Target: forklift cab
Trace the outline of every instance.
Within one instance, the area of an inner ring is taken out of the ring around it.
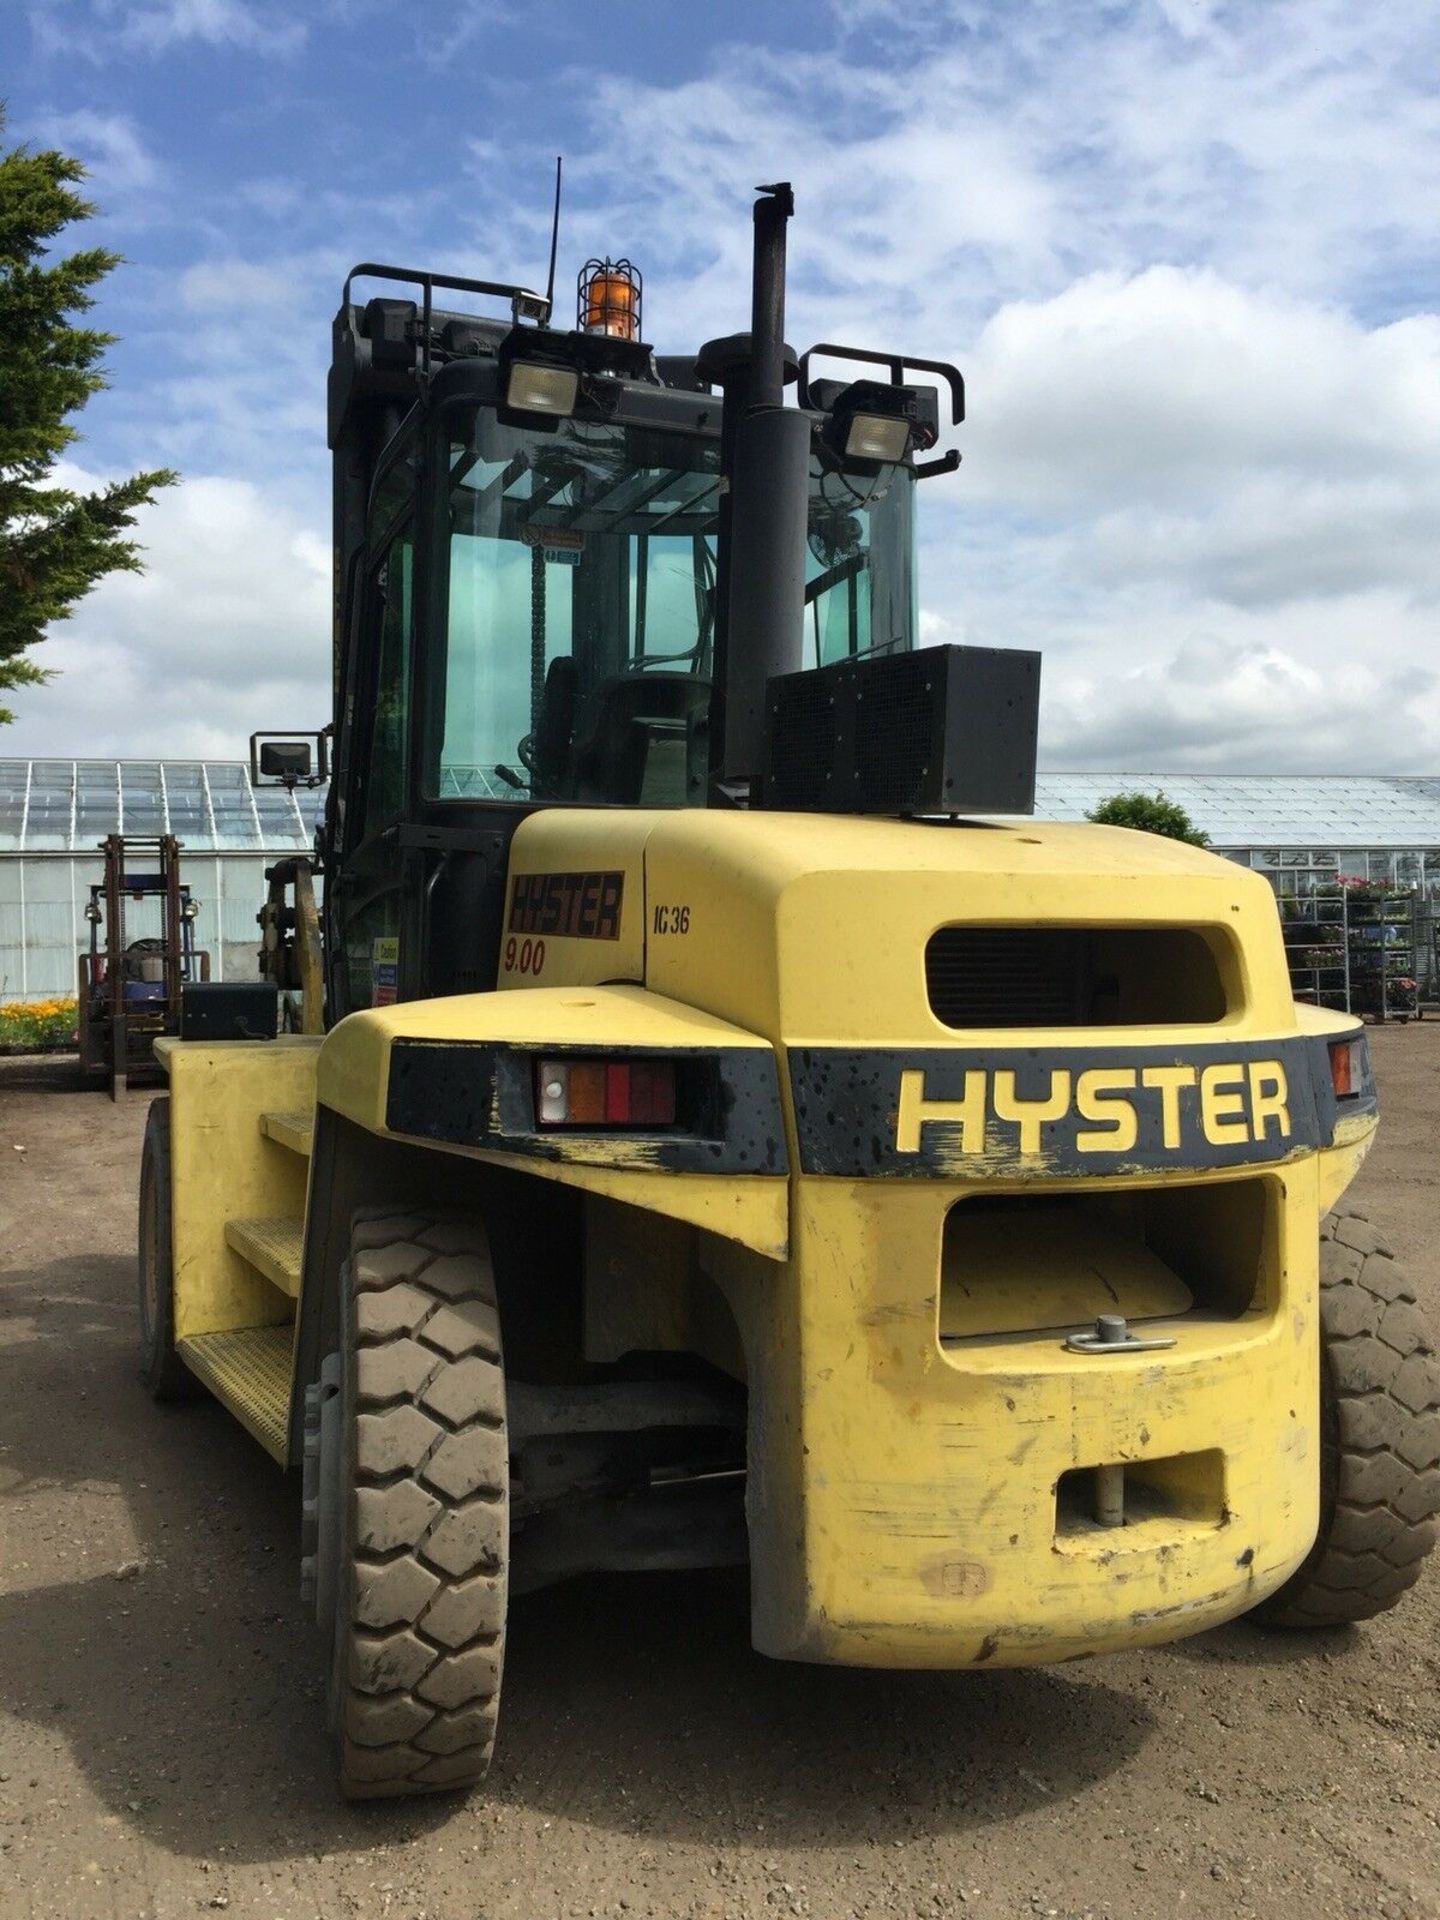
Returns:
[[[404,417],[390,404],[377,427],[364,410],[397,330],[393,301],[345,304],[338,319],[331,434],[350,491],[337,484],[337,564],[344,567],[344,612],[337,640],[340,727],[325,830],[330,1019],[382,1000],[493,987],[506,848],[517,823],[539,805],[674,807],[705,804],[715,763],[713,730],[723,711],[723,586],[717,554],[727,497],[720,397],[708,390],[704,357],[659,360],[636,341],[434,315],[424,332],[436,359]],[[904,433],[901,459],[854,457],[833,427],[841,383],[817,380],[804,396],[812,401],[803,666],[912,650],[916,641],[913,444],[929,445],[934,432]],[[364,447],[381,441],[362,506]],[[921,419],[938,413],[933,389],[920,389]]]

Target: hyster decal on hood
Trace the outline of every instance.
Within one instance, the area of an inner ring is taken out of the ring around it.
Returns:
[[[513,875],[508,931],[516,934],[612,940],[619,939],[624,885],[623,871],[593,872],[522,873]]]

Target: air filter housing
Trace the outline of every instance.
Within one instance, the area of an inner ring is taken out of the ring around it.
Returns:
[[[773,678],[768,682],[765,772],[759,803],[768,808],[873,814],[1031,813],[1034,807],[1040,654],[1032,651],[946,646],[852,660]]]

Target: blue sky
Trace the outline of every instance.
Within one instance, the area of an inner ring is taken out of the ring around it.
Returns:
[[[100,319],[123,337],[111,356],[112,388],[87,410],[76,466],[97,477],[167,460],[185,477],[144,520],[148,575],[106,582],[40,651],[58,679],[21,697],[0,752],[237,754],[254,726],[317,723],[327,716],[328,477],[323,420],[329,322],[345,268],[361,256],[531,281],[542,275],[553,154],[567,157],[560,285],[589,252],[629,252],[646,271],[647,331],[661,348],[682,348],[745,323],[750,191],[758,180],[793,179],[791,337],[854,339],[958,360],[970,388],[964,467],[926,492],[921,604],[927,637],[1040,647],[1045,652],[1042,758],[1050,767],[1433,770],[1440,758],[1440,91],[1440,17],[1431,0],[1392,0],[1382,9],[1303,0],[803,0],[803,4],[435,0],[423,11],[348,0],[6,0],[0,36],[12,137],[74,150],[90,165],[101,234],[128,258],[104,288]]]

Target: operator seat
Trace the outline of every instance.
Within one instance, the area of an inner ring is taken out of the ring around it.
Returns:
[[[572,750],[578,698],[578,676],[575,659],[569,655],[559,655],[550,662],[546,675],[542,699],[531,743],[531,768],[534,778],[533,792],[540,798],[569,798],[572,790]]]
[[[688,799],[689,741],[695,722],[708,713],[712,682],[691,673],[640,670],[605,681],[597,691],[592,728],[576,753],[576,797],[629,805],[683,805]]]

